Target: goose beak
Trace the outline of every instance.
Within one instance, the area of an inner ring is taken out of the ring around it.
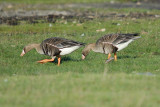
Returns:
[[[24,56],[25,53],[24,50],[23,50],[20,56]]]
[[[82,58],[84,61],[85,57],[82,53]]]

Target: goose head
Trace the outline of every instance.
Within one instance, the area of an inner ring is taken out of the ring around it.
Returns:
[[[87,47],[86,45],[82,52],[82,58],[84,61],[85,57],[89,54],[89,52],[95,48],[95,43],[91,44],[88,44]]]
[[[22,51],[20,56],[24,56],[26,53],[35,48],[37,51],[38,51],[40,44],[30,44],[26,46],[25,46]]]

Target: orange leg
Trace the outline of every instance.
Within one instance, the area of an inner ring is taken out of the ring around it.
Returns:
[[[58,57],[58,66],[60,66],[61,58],[62,57]]]
[[[38,61],[37,62],[42,64],[45,63],[54,61],[53,57],[52,59],[46,59]]]
[[[114,60],[117,61],[117,55],[118,54],[114,53]]]
[[[111,56],[110,52],[108,55],[108,58],[109,60]]]

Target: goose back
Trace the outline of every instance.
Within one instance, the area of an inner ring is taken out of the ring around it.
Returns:
[[[134,39],[140,38],[138,33],[133,33],[135,34],[109,34],[102,37],[97,40],[96,44],[98,44],[102,42],[106,42],[110,43],[114,45],[122,44],[127,42],[131,40],[136,40]]]

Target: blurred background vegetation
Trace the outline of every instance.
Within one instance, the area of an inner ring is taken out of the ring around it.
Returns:
[[[53,4],[66,3],[64,4],[69,3],[96,3],[100,2],[98,3],[102,2],[100,3],[105,2],[115,3],[118,2],[122,3],[129,2],[142,2],[155,3],[160,2],[159,0],[0,0],[0,2],[4,2],[15,3],[23,3],[32,4],[39,3],[37,4],[48,3],[46,4],[51,3]]]

